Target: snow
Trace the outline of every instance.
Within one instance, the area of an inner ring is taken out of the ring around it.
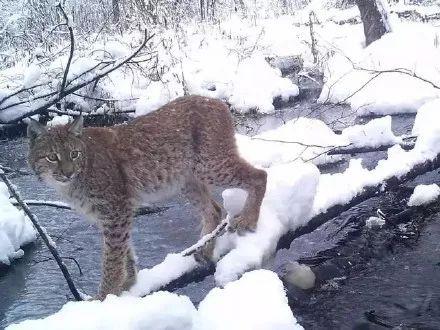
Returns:
[[[265,270],[259,270],[244,274],[240,280],[233,282],[227,284],[223,289],[217,288],[212,289],[200,304],[198,310],[200,319],[199,323],[194,330],[200,330],[204,329],[215,330],[229,329],[234,330],[285,330],[304,329],[298,324],[291,311],[285,294],[283,284],[278,278],[275,273]]]
[[[313,163],[318,164],[335,162],[341,159],[339,156],[328,156],[323,153],[333,147],[346,145],[350,142],[341,136],[335,134],[325,123],[317,119],[311,119],[303,117],[298,118],[291,120],[278,128],[250,137],[242,135],[236,135],[237,142],[240,154],[248,161],[257,166],[267,168],[275,164],[282,164],[314,158]]]
[[[388,114],[410,112],[416,112],[419,107],[432,99],[440,97],[440,90],[435,88],[429,83],[411,76],[414,74],[435,84],[440,85],[440,48],[435,46],[435,42],[438,32],[436,28],[426,24],[400,23],[393,28],[393,32],[385,34],[382,38],[374,42],[370,46],[363,48],[360,42],[355,43],[347,37],[334,46],[336,50],[334,55],[330,58],[325,69],[325,85],[319,99],[320,102],[347,103],[360,115],[375,114]],[[355,38],[360,41],[364,36],[356,37],[355,33],[349,38]],[[392,72],[398,70],[405,73]]]
[[[140,329],[163,330],[219,330],[223,329],[234,330],[298,330],[303,329],[297,322],[291,311],[284,291],[283,284],[275,273],[263,269],[245,274],[240,280],[228,284],[223,289],[217,288],[212,289],[202,301],[197,310],[188,297],[166,292],[157,292],[143,298],[139,298],[127,296],[121,297],[110,295],[102,302],[98,301],[68,302],[56,313],[43,319],[29,320],[8,326],[8,330],[37,329],[81,329],[85,330],[98,329],[118,329],[131,330]]]
[[[367,219],[365,223],[366,227],[370,228],[381,227],[386,224],[386,220],[385,220],[381,218],[372,216]]]
[[[231,83],[231,88],[230,95],[227,99],[231,105],[233,109],[239,112],[246,112],[251,109],[255,109],[259,112],[264,113],[272,113],[276,110],[273,105],[273,101],[275,97],[280,96],[283,101],[288,101],[290,97],[294,97],[298,95],[299,91],[298,87],[286,78],[282,78],[280,70],[270,67],[263,56],[254,56],[244,59],[239,65],[235,76]]]
[[[0,264],[10,265],[11,261],[14,259],[22,257],[24,253],[21,247],[31,242],[36,240],[36,232],[32,224],[22,211],[20,211],[12,205],[9,199],[9,194],[7,186],[2,182],[0,182]]]
[[[165,284],[166,284],[197,267],[197,263],[193,256],[183,256],[180,254],[168,254],[163,262],[149,269],[139,270],[136,284],[130,289],[130,294],[137,296],[141,296],[146,295],[153,291],[161,288]]]
[[[394,176],[399,178],[407,173],[415,166],[434,159],[440,152],[440,120],[434,121],[429,121],[432,117],[431,111],[434,111],[435,107],[430,107],[425,110],[417,114],[415,121],[419,123],[418,125],[427,124],[420,131],[414,149],[407,151],[403,150],[400,145],[396,145],[388,149],[387,155],[387,159],[380,160],[374,169],[370,170],[363,167],[361,159],[351,159],[348,167],[343,173],[329,174],[321,174],[314,202],[313,211],[314,215],[324,212],[330,207],[334,205],[346,203],[363,191],[367,186],[376,186],[388,179]]]
[[[41,70],[39,66],[35,64],[31,64],[26,71],[23,78],[23,86],[24,88],[28,88],[32,86],[37,82],[41,75]]]
[[[410,197],[408,202],[408,206],[418,206],[428,204],[437,200],[440,195],[440,188],[437,184],[433,184],[427,185],[419,184],[421,185],[416,186],[413,193]]]
[[[356,125],[345,128],[342,132],[342,137],[346,138],[352,146],[359,147],[378,147],[384,145],[391,144],[395,144],[402,143],[402,138],[395,136],[391,128],[392,120],[391,116],[386,116],[384,117],[378,118],[371,121],[364,125]]]
[[[69,123],[70,116],[66,115],[59,115],[61,116],[56,116],[51,120],[47,122],[47,126],[52,127],[50,126],[65,125]]]

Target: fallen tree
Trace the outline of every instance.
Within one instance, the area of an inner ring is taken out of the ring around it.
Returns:
[[[406,182],[415,178],[420,175],[440,168],[440,153],[433,160],[429,160],[415,166],[404,175],[399,177],[393,176],[381,183],[373,186],[368,186],[364,188],[363,192],[352,198],[348,203],[335,205],[331,207],[325,212],[317,215],[310,219],[305,225],[285,234],[279,239],[276,250],[285,249],[289,248],[293,240],[299,237],[312,232],[335,217],[366,200],[384,193],[385,191],[393,189]],[[153,291],[166,290],[171,291],[185,286],[193,282],[197,283],[202,281],[208,276],[212,275],[215,270],[215,264],[205,264],[198,267],[161,286]]]

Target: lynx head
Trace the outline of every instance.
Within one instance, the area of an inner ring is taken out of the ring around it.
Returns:
[[[35,120],[31,119],[28,125],[27,132],[30,141],[29,158],[29,163],[31,167],[40,178],[50,184],[61,185],[69,184],[82,170],[85,164],[85,146],[81,139],[83,127],[83,119],[80,115],[77,119],[70,124],[63,126],[58,126],[47,128]]]

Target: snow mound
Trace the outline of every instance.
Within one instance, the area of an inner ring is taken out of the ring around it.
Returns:
[[[130,294],[137,296],[142,296],[148,294],[153,291],[161,288],[164,284],[168,283],[195,268],[198,265],[193,256],[188,256],[186,257],[179,254],[168,254],[163,262],[149,269],[139,270],[136,284],[130,289]]]
[[[299,89],[291,80],[281,77],[281,71],[270,66],[266,61],[263,56],[254,56],[244,59],[239,65],[236,74],[231,83],[231,89],[228,101],[234,110],[242,113],[254,109],[262,113],[272,113],[276,110],[273,105],[273,101],[275,97],[280,96],[283,101],[288,101],[290,97],[296,97],[299,93]]]
[[[426,103],[421,107],[419,108],[414,123],[412,130],[412,135],[420,135],[427,131],[432,129],[436,130],[437,124],[440,120],[440,98],[439,98]]]
[[[157,330],[161,329],[178,330],[176,329],[189,330],[193,329],[195,317],[197,312],[194,306],[187,297],[165,292],[157,292],[145,298],[125,297],[117,297],[113,295],[109,295],[103,302],[97,301],[69,302],[63,306],[61,310],[47,318],[35,320],[29,320],[6,327],[10,330],[28,329],[37,330],[62,329],[69,330],[80,329],[84,330],[101,329],[112,329],[117,330],[124,329],[128,330],[147,329]]]
[[[409,206],[418,206],[428,204],[436,200],[440,195],[440,187],[436,184],[425,185],[421,184],[421,185],[416,186],[412,195],[411,195],[407,204]]]
[[[276,164],[283,164],[292,162],[312,159],[314,164],[330,163],[340,160],[340,157],[330,156],[325,155],[324,152],[335,146],[342,146],[348,144],[348,140],[339,135],[337,135],[323,122],[317,119],[312,119],[301,117],[290,121],[280,127],[260,134],[253,137],[240,135],[236,135],[237,142],[240,154],[247,160],[254,165],[266,168]]]
[[[428,82],[412,77],[413,73],[435,84],[440,85],[440,48],[435,46],[436,29],[428,25],[414,24],[401,24],[393,28],[393,32],[385,34],[382,38],[372,43],[369,47],[362,49],[361,43],[356,50],[348,50],[348,41],[328,62],[328,67],[325,72],[326,82],[319,99],[320,102],[341,102],[348,103],[360,115],[373,114],[388,114],[408,112],[416,112],[418,108],[428,101],[440,97],[440,92]],[[406,73],[393,72],[399,70]]]
[[[297,322],[289,307],[282,283],[274,272],[263,270],[247,273],[239,280],[229,284],[223,289],[216,288],[210,291],[197,310],[188,297],[166,292],[157,292],[143,298],[125,296],[121,297],[110,295],[102,302],[98,301],[68,302],[60,311],[46,318],[35,320],[29,320],[8,326],[7,330],[40,329],[79,329],[86,330],[99,329],[136,330],[140,329],[159,330],[214,330],[218,329],[239,330],[296,330],[303,329]]]
[[[349,127],[345,128],[342,132],[342,137],[346,137],[350,144],[357,147],[377,147],[388,144],[394,144],[401,143],[402,139],[395,136],[391,128],[392,120],[391,116],[387,116],[372,120],[364,125],[356,125]]]
[[[200,304],[198,309],[200,322],[193,330],[200,330],[204,329],[215,330],[285,330],[304,329],[297,322],[289,308],[283,285],[275,273],[265,270],[259,270],[244,274],[240,280],[226,284],[225,289],[217,288],[212,289]]]
[[[24,253],[20,247],[33,241],[36,240],[36,232],[29,219],[10,202],[8,188],[3,182],[0,182],[0,264],[10,265],[11,261],[14,259],[22,257]]]

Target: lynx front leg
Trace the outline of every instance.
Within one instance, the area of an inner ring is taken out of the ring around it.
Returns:
[[[104,240],[103,253],[102,277],[97,299],[103,300],[109,294],[119,295],[126,288],[127,282],[133,282],[134,264],[134,258],[132,258],[132,253],[130,243],[130,226],[129,221],[118,221],[118,223],[103,224],[103,236]],[[129,278],[131,274],[131,280]]]
[[[129,290],[134,283],[136,282],[137,274],[137,270],[135,256],[133,248],[131,244],[130,244],[127,252],[126,259],[126,278],[122,288],[124,292],[125,291]]]

